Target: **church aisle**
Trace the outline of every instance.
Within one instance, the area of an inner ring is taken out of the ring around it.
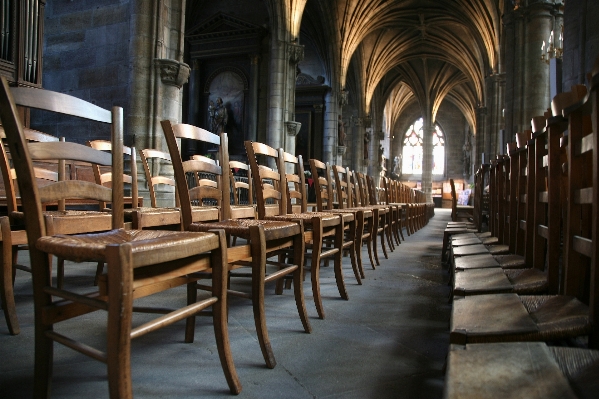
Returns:
[[[332,266],[321,268],[322,294],[328,318],[319,321],[312,301],[310,279],[305,282],[306,301],[313,329],[312,334],[303,333],[300,321],[290,307],[295,308],[292,292],[286,290],[283,296],[273,295],[274,287],[267,290],[266,310],[269,333],[278,364],[272,371],[264,366],[256,337],[251,305],[249,301],[233,297],[230,302],[229,334],[235,362],[243,387],[239,398],[265,399],[312,398],[441,398],[443,386],[443,367],[448,347],[448,325],[449,313],[447,275],[440,262],[443,230],[450,219],[449,209],[435,209],[436,214],[425,227],[408,237],[385,259],[381,256],[381,264],[375,271],[365,262],[366,278],[359,287],[353,278],[349,258],[344,258],[344,269],[350,301],[338,297]],[[221,398],[230,397],[218,358],[209,318],[197,318],[196,343],[183,344],[184,324],[178,323],[133,341],[132,360],[133,393],[136,398]],[[29,274],[18,272],[15,287],[17,306],[22,332],[17,336],[10,336],[4,323],[0,327],[0,390],[2,398],[31,397],[33,374],[33,309]],[[52,383],[52,398],[108,398],[108,389],[105,366],[57,344],[55,348],[54,376]],[[104,313],[87,314],[87,329],[80,334],[90,343],[101,345]],[[87,284],[95,271],[95,265],[78,265],[68,269],[67,284]],[[186,292],[183,287],[159,298],[163,301],[182,301]],[[134,321],[141,322],[145,316],[136,314]],[[89,331],[95,320],[98,331]]]

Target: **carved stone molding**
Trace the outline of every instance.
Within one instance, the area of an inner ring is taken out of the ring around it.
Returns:
[[[293,136],[293,137],[297,135],[300,129],[302,124],[300,122],[294,121],[286,121],[285,123],[288,136]]]
[[[361,127],[363,123],[363,119],[358,117],[351,116],[350,119],[350,123],[353,123],[353,126],[357,127]]]
[[[292,63],[296,64],[303,60],[304,58],[304,46],[293,43],[288,43],[287,46],[287,52],[289,59]]]
[[[337,155],[339,156],[343,156],[345,154],[347,146],[337,146]]]
[[[342,107],[348,104],[348,90],[344,89],[342,89],[340,90],[339,101],[339,105]]]
[[[159,69],[161,80],[165,85],[174,86],[180,89],[188,80],[190,72],[190,68],[189,65],[179,61],[171,59],[154,59],[155,66]]]
[[[323,104],[314,104],[313,107],[316,113],[320,113],[319,114],[323,112],[324,106]]]

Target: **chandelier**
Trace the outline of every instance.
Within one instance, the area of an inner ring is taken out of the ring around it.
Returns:
[[[563,55],[563,24],[560,29],[559,39],[555,40],[554,35],[553,29],[550,34],[549,38],[547,42],[543,41],[541,48],[541,60],[549,64],[551,58],[561,59]]]

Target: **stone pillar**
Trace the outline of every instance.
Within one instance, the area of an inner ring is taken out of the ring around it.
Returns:
[[[435,127],[430,123],[431,118],[429,117],[424,119],[423,134],[423,159],[422,172],[421,189],[425,194],[427,202],[432,202],[432,179],[433,157],[433,150],[432,135]]]
[[[292,42],[287,44],[287,54],[288,60],[286,74],[286,86],[285,121],[287,134],[285,136],[284,148],[286,152],[295,155],[295,147],[297,131],[299,131],[299,127],[301,124],[296,125],[294,121],[295,117],[295,89],[297,65],[304,57],[304,46]],[[298,129],[293,135],[289,132],[294,129],[294,125]]]
[[[256,54],[252,54],[250,57],[250,85],[248,119],[248,133],[247,140],[253,141],[257,141],[257,131],[258,109],[259,72],[259,68],[260,56]]]
[[[274,40],[272,42],[270,56],[269,81],[268,108],[268,128],[266,136],[266,144],[274,148],[280,148],[283,144],[284,120],[285,95],[285,80],[287,67],[288,63],[286,55],[286,44],[284,41]]]
[[[181,121],[182,110],[181,97],[181,89],[183,84],[187,83],[190,73],[190,67],[186,64],[177,60],[167,59],[155,59],[155,66],[160,77],[161,85],[159,85],[159,96],[162,100],[161,118],[177,122]]]
[[[296,137],[301,127],[301,123],[294,121],[285,121],[286,131],[286,145],[285,152],[295,155],[295,151]],[[287,173],[293,173],[293,165],[287,165]],[[308,160],[303,160],[305,164]]]
[[[542,115],[550,104],[551,100],[550,96],[548,56],[545,54],[545,59],[541,59],[541,47],[543,42],[545,42],[545,50],[549,44],[550,34],[554,27],[554,18],[552,14],[554,9],[554,5],[543,2],[530,3],[527,8],[528,16],[527,33],[525,37],[525,45],[527,49],[524,67],[525,79],[523,86],[524,104],[518,123],[517,129],[520,131],[530,128],[530,121],[533,115]]]
[[[364,132],[362,129],[362,119],[351,115],[349,122],[349,127],[351,130],[351,136],[353,152],[352,155],[352,163],[351,168],[352,170],[361,171],[362,166],[364,161]]]
[[[337,162],[337,152],[338,130],[338,104],[337,93],[334,91],[330,91],[325,98],[326,107],[324,115],[323,146],[323,162],[333,164]]]
[[[348,101],[348,91],[342,88],[339,92],[338,101],[338,106],[339,114],[338,112],[337,131],[337,141],[336,139],[337,147],[337,154],[336,164],[345,167],[350,166],[350,162],[344,161],[344,157],[347,151],[347,147],[353,148],[355,152],[355,143],[351,144],[350,140],[355,136],[351,135],[348,136],[349,132],[344,127],[345,133],[344,143],[339,143],[339,123],[344,124],[344,123],[341,117],[343,107],[347,105]]]
[[[323,104],[313,104],[314,111],[314,115],[313,126],[315,132],[324,132],[324,126],[323,113],[325,108]],[[313,153],[315,158],[323,161],[324,157],[323,156],[323,151],[324,153],[323,147],[321,143],[311,143],[311,148],[313,148]],[[312,136],[315,138],[315,135]]]
[[[374,176],[378,173],[378,169],[376,167],[376,160],[378,156],[378,140],[374,137],[373,133],[372,124],[372,119],[370,114],[362,119],[363,123],[363,127],[369,139],[368,144],[368,159],[366,159],[364,165],[363,172],[369,175]]]

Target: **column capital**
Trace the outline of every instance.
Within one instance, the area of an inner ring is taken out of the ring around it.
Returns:
[[[154,59],[155,68],[159,69],[161,80],[165,85],[177,87],[179,90],[188,80],[191,68],[188,65],[179,61],[171,59]]]
[[[369,116],[367,116],[363,118],[363,123],[365,128],[367,129],[371,128],[372,124],[372,118]]]
[[[316,113],[322,113],[324,108],[324,105],[322,104],[313,104],[313,107]]]
[[[302,124],[300,122],[294,121],[286,121],[285,124],[287,132],[288,135],[294,137],[298,134]]]

